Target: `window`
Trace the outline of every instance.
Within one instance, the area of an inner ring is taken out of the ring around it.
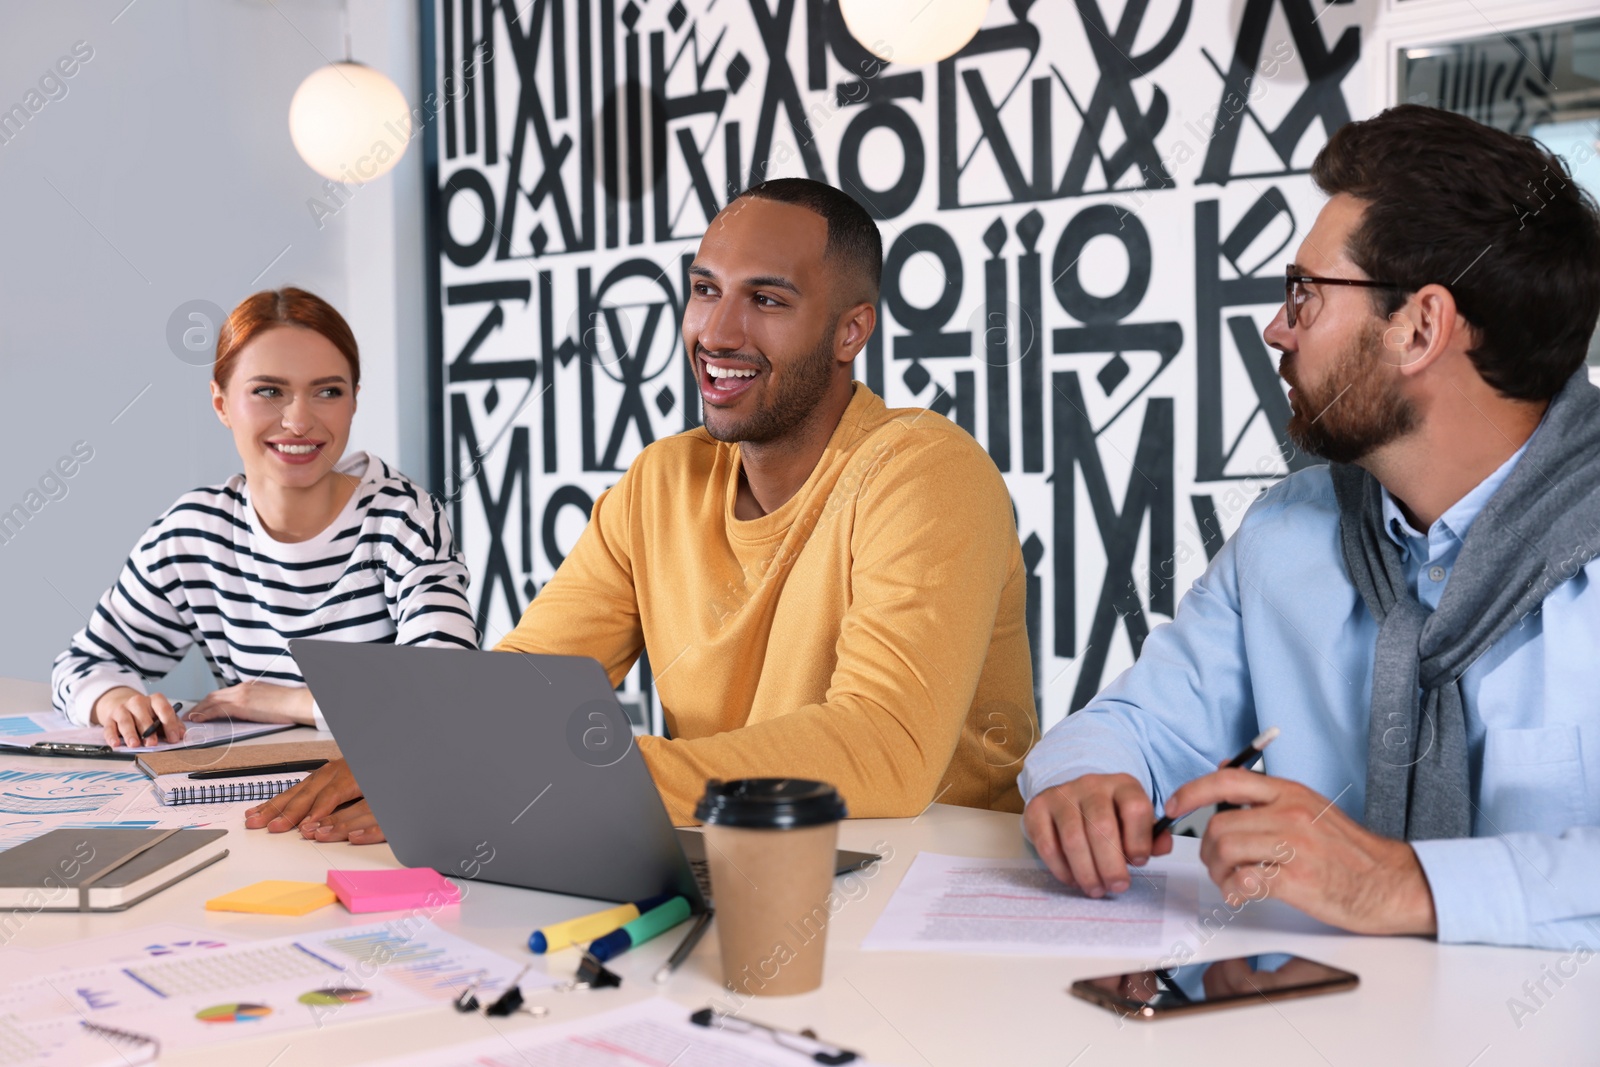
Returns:
[[[1508,132],[1532,136],[1565,160],[1575,179],[1600,202],[1600,18],[1517,30],[1424,47],[1402,48],[1399,54],[1399,100],[1448,109]],[[1600,368],[1600,334],[1590,342],[1588,363]]]

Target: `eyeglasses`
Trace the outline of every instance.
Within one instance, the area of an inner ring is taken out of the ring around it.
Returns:
[[[1296,274],[1294,263],[1286,266],[1285,287],[1285,310],[1287,326],[1296,328],[1299,308],[1305,303],[1309,295],[1305,287],[1307,283],[1386,289],[1409,292],[1412,288],[1393,283],[1368,280],[1328,278]]]

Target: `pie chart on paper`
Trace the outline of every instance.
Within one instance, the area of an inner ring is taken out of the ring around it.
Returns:
[[[272,1014],[273,1009],[266,1005],[243,1003],[216,1005],[203,1009],[195,1014],[195,1018],[201,1022],[216,1024],[248,1022],[259,1020]]]

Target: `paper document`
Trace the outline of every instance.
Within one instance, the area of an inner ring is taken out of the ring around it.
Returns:
[[[8,1026],[18,1047],[27,1048],[18,1033],[41,1045],[40,1036],[64,1037],[72,1031],[54,1023],[83,1021],[156,1040],[167,1051],[203,1046],[264,1033],[316,1028],[331,1023],[436,1007],[440,1009],[474,981],[481,997],[495,998],[521,970],[515,962],[414,918],[403,921],[248,942],[215,939],[174,951],[171,942],[155,936],[140,948],[125,939],[106,947],[103,962],[35,973],[0,987],[0,1036]],[[61,1064],[44,1049],[9,1060],[0,1052],[0,1064]],[[520,982],[525,992],[556,982],[544,973],[531,971]]]
[[[43,974],[118,962],[125,962],[206,953],[251,940],[237,938],[219,931],[173,923],[142,926],[99,937],[81,939],[37,949],[27,949],[8,944],[4,950],[6,962],[5,981],[11,983]]]
[[[798,1067],[813,1062],[812,1052],[832,1048],[795,1035],[782,1035],[794,1048],[782,1048],[764,1032],[740,1034],[716,1026],[702,1027],[689,1023],[691,1008],[657,997],[571,1022],[548,1025],[442,1049],[380,1061],[382,1067],[682,1067]],[[872,1067],[872,1060],[855,1059],[851,1064]]]
[[[160,1045],[140,1035],[131,1035],[113,1030],[97,1030],[84,1026],[81,1020],[65,1017],[41,1020],[21,1019],[14,1016],[0,1015],[0,1067],[123,1067],[156,1062]]]
[[[63,1067],[70,1064],[76,1067],[121,1067],[150,1061],[154,1051],[150,1044],[84,1028],[76,1014],[31,1018],[0,1008],[0,1067]],[[25,978],[72,968],[121,961],[135,962],[156,958],[208,952],[229,945],[225,934],[173,924],[160,924],[35,950],[6,946],[7,977],[13,985]],[[0,987],[0,998],[9,991]]]
[[[244,805],[232,803],[202,804],[171,807],[161,804],[145,774],[131,770],[65,770],[54,760],[25,757],[0,760],[0,852],[55,829],[189,827],[215,827],[223,821],[237,824]]]
[[[80,727],[57,712],[5,716],[0,716],[0,753],[8,748],[25,750],[35,743],[43,741],[98,745],[106,743],[101,726]],[[115,746],[114,751],[132,756],[137,754],[188,748],[208,747],[293,728],[295,724],[245,722],[222,719],[184,725],[186,732],[183,741],[138,747]]]
[[[862,946],[864,950],[1060,956],[1128,956],[1157,955],[1184,937],[1185,925],[1197,919],[1200,869],[1193,860],[1172,861],[1169,857],[1154,858],[1145,868],[1131,868],[1131,887],[1121,894],[1095,899],[1062,885],[1034,859],[984,859],[919,852]]]

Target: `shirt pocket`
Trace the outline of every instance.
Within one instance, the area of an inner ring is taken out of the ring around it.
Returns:
[[[1482,837],[1521,831],[1560,834],[1569,828],[1589,822],[1585,777],[1581,754],[1580,731],[1575,724],[1558,724],[1532,729],[1489,729],[1486,734],[1476,833]]]

